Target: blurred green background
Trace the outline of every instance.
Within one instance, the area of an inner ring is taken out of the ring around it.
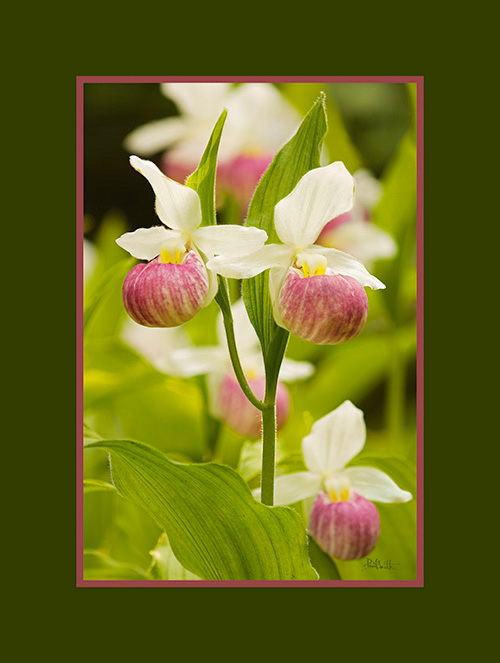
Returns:
[[[279,472],[301,468],[300,443],[314,422],[348,399],[364,411],[368,432],[364,454],[406,489],[415,493],[416,424],[416,198],[415,85],[354,83],[338,84],[280,84],[278,88],[303,116],[323,89],[327,94],[329,130],[326,141],[330,161],[341,159],[352,173],[361,167],[368,168],[383,184],[383,196],[373,212],[373,221],[395,238],[399,251],[393,259],[377,261],[370,270],[388,286],[385,291],[368,291],[370,313],[364,332],[343,346],[315,346],[291,336],[287,357],[313,362],[316,373],[307,380],[289,385],[292,401],[291,417],[279,435]],[[84,400],[87,437],[133,439],[153,445],[177,460],[200,462],[206,455],[206,443],[215,426],[207,412],[203,378],[180,379],[163,373],[123,339],[126,317],[121,298],[121,283],[134,262],[114,241],[125,231],[158,224],[149,187],[131,168],[122,141],[131,130],[150,121],[178,114],[175,103],[162,95],[157,84],[97,84],[85,84],[85,314],[84,347],[85,383]],[[130,579],[147,577],[151,554],[162,531],[142,510],[110,491],[87,486],[84,509],[86,579]],[[396,571],[363,571],[361,562],[338,563],[342,579],[412,579],[415,575],[415,499],[406,505],[381,505],[382,529],[380,541],[371,557],[390,558],[400,565]],[[252,486],[258,484],[258,451],[254,445],[222,425],[218,428],[217,459],[241,470]],[[214,301],[166,343],[164,352],[183,343],[184,338],[197,345],[214,345],[217,307]],[[87,479],[109,482],[109,466],[103,451],[88,450],[85,455],[85,474]]]

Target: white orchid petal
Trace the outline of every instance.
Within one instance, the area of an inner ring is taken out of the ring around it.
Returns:
[[[220,370],[221,365],[225,360],[225,353],[223,349],[218,346],[194,346],[185,348],[172,350],[170,354],[170,362],[175,370],[174,374],[183,377],[189,377],[211,373]]]
[[[257,150],[269,153],[275,153],[291,136],[300,123],[300,115],[274,85],[263,83],[247,83],[233,89],[227,99],[228,117],[222,141],[228,146],[233,144],[242,151],[249,150]]]
[[[207,307],[212,301],[217,294],[219,285],[217,275],[216,273],[208,269],[207,270],[209,286],[207,293],[204,300],[203,308]]]
[[[211,260],[207,263],[207,267],[226,277],[239,279],[244,278],[250,278],[272,267],[288,267],[292,260],[293,254],[288,246],[277,244],[269,244],[263,246],[260,250],[250,255],[241,257],[237,259],[224,256],[219,256]]]
[[[128,232],[124,234],[116,240],[117,244],[136,258],[146,260],[151,260],[160,254],[162,243],[169,241],[174,240],[180,237],[180,233],[176,231],[166,229],[162,226],[156,226],[147,229],[143,227],[132,232]]]
[[[193,190],[166,177],[153,162],[144,160],[134,155],[130,157],[130,164],[148,180],[153,189],[156,196],[156,212],[161,221],[166,225],[177,230],[189,232],[198,227],[201,222],[201,206],[198,194]]]
[[[296,473],[278,476],[275,480],[274,489],[274,505],[285,505],[292,504],[306,498],[314,496],[320,492],[321,488],[321,476],[311,472],[300,472]],[[260,499],[261,489],[256,489],[252,492],[256,499]]]
[[[290,194],[279,202],[275,208],[274,221],[277,234],[282,241],[292,247],[304,249],[313,244],[326,223],[336,217],[350,210],[353,204],[354,180],[342,162],[335,162],[327,166],[314,169],[304,175]]]
[[[165,149],[177,142],[185,138],[189,130],[188,124],[184,118],[172,117],[168,117],[163,119],[151,122],[139,127],[126,136],[124,143],[126,151],[144,156],[149,156]]]
[[[353,220],[340,225],[329,234],[329,242],[343,251],[351,254],[363,262],[373,261],[381,259],[389,259],[395,256],[397,252],[397,246],[392,236],[388,233],[377,226],[373,223],[362,220]]]
[[[394,481],[385,473],[373,467],[363,467],[359,466],[347,468],[344,473],[348,478],[354,491],[369,500],[392,503],[395,502],[407,502],[413,498],[410,492],[400,489]]]
[[[382,193],[382,185],[380,181],[374,177],[370,171],[366,169],[359,169],[354,173],[354,177],[356,185],[355,197],[357,202],[370,210],[374,208],[380,200]]]
[[[302,361],[296,361],[286,358],[282,361],[279,377],[283,382],[292,382],[309,378],[314,373],[315,369],[314,365],[308,362]]]
[[[366,430],[363,412],[349,401],[345,401],[336,409],[314,423],[310,434],[303,439],[302,448],[305,464],[310,471],[320,473],[332,472],[342,469],[344,465],[360,452],[364,445],[366,436]]]
[[[284,281],[289,271],[289,264],[284,268],[271,268],[269,275],[269,289],[271,301],[273,308],[273,313],[276,324],[282,328],[286,328],[281,318],[279,307],[279,294]]]
[[[365,287],[369,287],[374,290],[379,289],[385,289],[386,286],[378,279],[367,271],[363,264],[358,258],[337,249],[315,245],[308,248],[308,253],[316,253],[325,257],[329,268],[335,273],[353,277],[357,280]]]
[[[201,227],[191,233],[192,239],[196,246],[204,253],[208,256],[212,256],[221,254],[228,257],[237,257],[254,253],[261,249],[267,239],[267,233],[257,228],[234,225],[214,225]]]
[[[219,83],[196,83],[185,82],[181,83],[163,83],[160,87],[161,91],[165,96],[174,100],[179,109],[186,115],[198,118],[211,118],[221,113],[225,104],[226,98],[231,88],[231,84],[223,82]],[[218,118],[214,117],[214,122]]]

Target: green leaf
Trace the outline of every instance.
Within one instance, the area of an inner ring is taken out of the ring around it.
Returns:
[[[316,573],[309,563],[305,534],[300,516],[288,507],[268,507],[254,500],[243,479],[231,468],[213,463],[198,465],[187,465],[171,461],[162,453],[143,444],[122,440],[108,440],[92,444],[90,448],[101,448],[110,451],[113,483],[120,494],[142,506],[167,532],[174,555],[187,570],[207,580],[284,580],[317,579]]]
[[[332,96],[328,94],[326,98],[326,108],[328,119],[328,130],[324,143],[331,161],[342,161],[348,170],[353,173],[362,166],[362,159],[356,147],[353,143],[346,129],[340,112]],[[324,83],[287,83],[282,86],[282,91],[300,113],[305,113],[324,88]]]
[[[118,561],[96,550],[84,550],[84,580],[145,580],[147,577],[144,571],[138,567]]]
[[[101,480],[91,479],[84,479],[84,492],[87,493],[91,492],[110,491],[115,491],[115,487],[111,484]]]
[[[340,405],[343,401],[348,399],[358,403],[385,378],[390,368],[391,356],[391,348],[395,339],[386,334],[362,334],[345,344],[332,347],[317,368],[314,379],[306,384],[297,386],[297,400],[301,409],[309,411],[315,421]],[[416,349],[416,327],[413,322],[395,331],[395,337],[405,362],[413,361]]]
[[[224,109],[215,126],[206,149],[196,171],[190,175],[186,181],[186,185],[196,191],[200,197],[202,214],[202,226],[213,225],[216,223],[215,203],[215,181],[218,151],[223,127],[227,116],[227,110]]]
[[[262,178],[250,204],[246,225],[261,228],[268,233],[268,243],[280,243],[274,227],[274,206],[291,192],[304,174],[320,165],[319,159],[322,141],[327,129],[327,123],[325,109],[325,96],[323,92],[305,118],[294,136],[277,154]],[[261,342],[265,357],[278,329],[274,321],[268,285],[268,271],[251,279],[244,280],[242,288],[243,298],[251,321]]]
[[[414,300],[409,302],[404,298],[412,292],[411,281],[415,284],[416,280],[415,260],[416,252],[416,212],[417,190],[416,165],[416,148],[412,132],[408,131],[401,140],[396,154],[384,175],[383,182],[383,195],[374,212],[374,222],[394,236],[399,247],[399,252],[395,259],[380,265],[378,274],[387,287],[383,294],[389,314],[397,324],[401,324],[407,314],[414,315],[412,311]]]
[[[91,339],[84,344],[84,366],[85,370],[84,383],[84,398],[85,408],[103,406],[119,396],[136,392],[165,380],[165,376],[159,372],[140,355],[119,339],[115,338]]]
[[[102,439],[100,435],[93,430],[84,422],[84,444],[87,444]]]
[[[242,447],[237,470],[241,476],[249,483],[260,475],[262,467],[262,441],[257,442],[245,442]],[[276,475],[284,474],[288,474],[294,471],[302,471],[307,469],[304,464],[302,454],[290,454],[284,449],[278,439],[276,450],[275,463],[276,461]]]
[[[127,274],[133,266],[135,261],[132,257],[121,261],[109,268],[99,279],[86,302],[84,310],[84,323],[83,321],[84,332],[87,338],[91,331],[94,323],[100,312],[106,309],[112,299],[118,290],[120,290],[124,279]]]
[[[199,577],[191,573],[181,565],[175,556],[171,548],[166,534],[162,533],[157,545],[150,553],[153,559],[150,569],[148,571],[148,575],[151,579],[158,580],[199,580]]]
[[[395,236],[400,240],[407,227],[412,225],[416,216],[416,197],[417,193],[416,186],[416,146],[411,132],[407,132],[400,141],[397,151],[386,170],[382,179],[383,187],[383,193],[381,199],[373,213],[375,223]]]
[[[320,580],[342,580],[334,560],[319,547],[312,537],[309,537],[309,550],[311,561],[311,563],[318,573]]]

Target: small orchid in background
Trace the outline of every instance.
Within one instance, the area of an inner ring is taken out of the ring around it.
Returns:
[[[283,244],[268,244],[253,254],[235,260],[225,256],[219,256],[209,261],[208,266],[224,276],[234,278],[251,278],[270,267],[269,288],[276,323],[303,339],[318,344],[335,344],[345,342],[359,333],[364,326],[368,312],[368,302],[364,285],[374,289],[385,288],[384,284],[368,272],[361,261],[348,254],[333,248],[326,248],[315,243],[325,224],[331,219],[346,213],[352,208],[354,195],[354,181],[342,162],[334,162],[328,166],[317,168],[305,174],[291,193],[275,205],[274,220],[276,232]]]
[[[176,375],[176,370],[171,361],[171,353],[176,350],[186,347],[190,342],[189,337],[185,330],[184,326],[180,326],[172,328],[158,328],[146,327],[137,323],[128,316],[123,326],[120,335],[123,341],[140,354],[157,370],[167,375]]]
[[[381,259],[391,259],[397,252],[397,246],[392,236],[377,226],[372,222],[371,211],[379,202],[382,192],[382,185],[368,170],[360,169],[354,173],[356,193],[352,209],[327,223],[317,239],[318,244],[326,247],[340,249],[360,259],[365,265],[369,265],[374,261]]]
[[[366,556],[375,546],[380,532],[380,521],[378,512],[371,500],[383,502],[406,502],[413,498],[410,492],[400,489],[389,476],[376,468],[360,466],[344,467],[363,449],[366,438],[366,430],[363,413],[349,401],[345,401],[342,405],[314,423],[310,434],[302,440],[303,457],[308,471],[279,476],[275,481],[275,503],[282,505],[290,504],[312,497],[316,497],[309,519],[309,531],[324,551],[339,559],[350,560]],[[259,497],[260,491],[256,490],[254,496]]]
[[[204,150],[206,138],[224,107],[229,110],[228,119],[220,147],[217,175],[218,191],[231,193],[241,204],[243,213],[260,178],[270,163],[275,153],[292,134],[300,122],[300,117],[274,85],[263,83],[247,83],[236,87],[229,83],[165,83],[160,86],[163,94],[176,102],[181,115],[149,123],[133,131],[125,140],[125,146],[128,151],[144,156],[148,156],[165,149],[169,150],[163,158],[162,168],[167,175],[180,182],[184,182],[186,178],[195,168]]]
[[[168,178],[151,162],[132,156],[130,164],[148,180],[156,196],[156,213],[164,225],[170,227],[157,226],[126,233],[116,240],[117,244],[133,256],[150,262],[137,265],[128,273],[123,286],[124,305],[129,315],[140,324],[151,327],[173,327],[188,321],[202,308],[208,305],[216,294],[218,285],[215,273],[206,267],[206,259],[221,253],[230,256],[237,257],[260,249],[268,236],[263,230],[235,225],[212,226],[200,227],[202,221],[200,199],[195,191]]]
[[[219,346],[195,346],[172,350],[169,354],[169,364],[173,373],[182,377],[191,377],[197,375],[207,375],[210,400],[210,407],[212,415],[222,420],[231,428],[242,435],[252,438],[260,437],[261,414],[247,399],[240,387],[232,369],[222,317],[219,313],[217,324]],[[243,301],[239,300],[232,308],[236,341],[242,365],[250,387],[258,398],[263,398],[265,389],[265,370],[258,338],[249,320]],[[288,382],[309,378],[315,370],[311,363],[284,359],[281,367],[276,406],[278,430],[285,424],[289,412],[290,402],[288,391],[281,381]]]

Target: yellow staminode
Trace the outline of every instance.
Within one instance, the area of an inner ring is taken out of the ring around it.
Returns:
[[[330,498],[332,502],[346,501],[350,498],[349,497],[350,492],[348,487],[342,487],[340,491],[340,498],[338,495],[336,491],[332,488],[329,489],[328,492]]]
[[[304,263],[302,267],[303,273],[305,277],[315,276],[320,275],[324,275],[326,272],[326,265],[324,264],[318,264],[315,268],[312,273],[310,268],[308,264]]]
[[[298,252],[296,255],[296,266],[302,270],[304,277],[316,276],[325,274],[327,269],[327,262],[324,256],[307,252]]]
[[[173,258],[170,251],[166,249],[162,249],[160,255],[163,263],[168,263],[179,264],[182,262],[182,258],[181,254],[180,249],[176,250]]]

